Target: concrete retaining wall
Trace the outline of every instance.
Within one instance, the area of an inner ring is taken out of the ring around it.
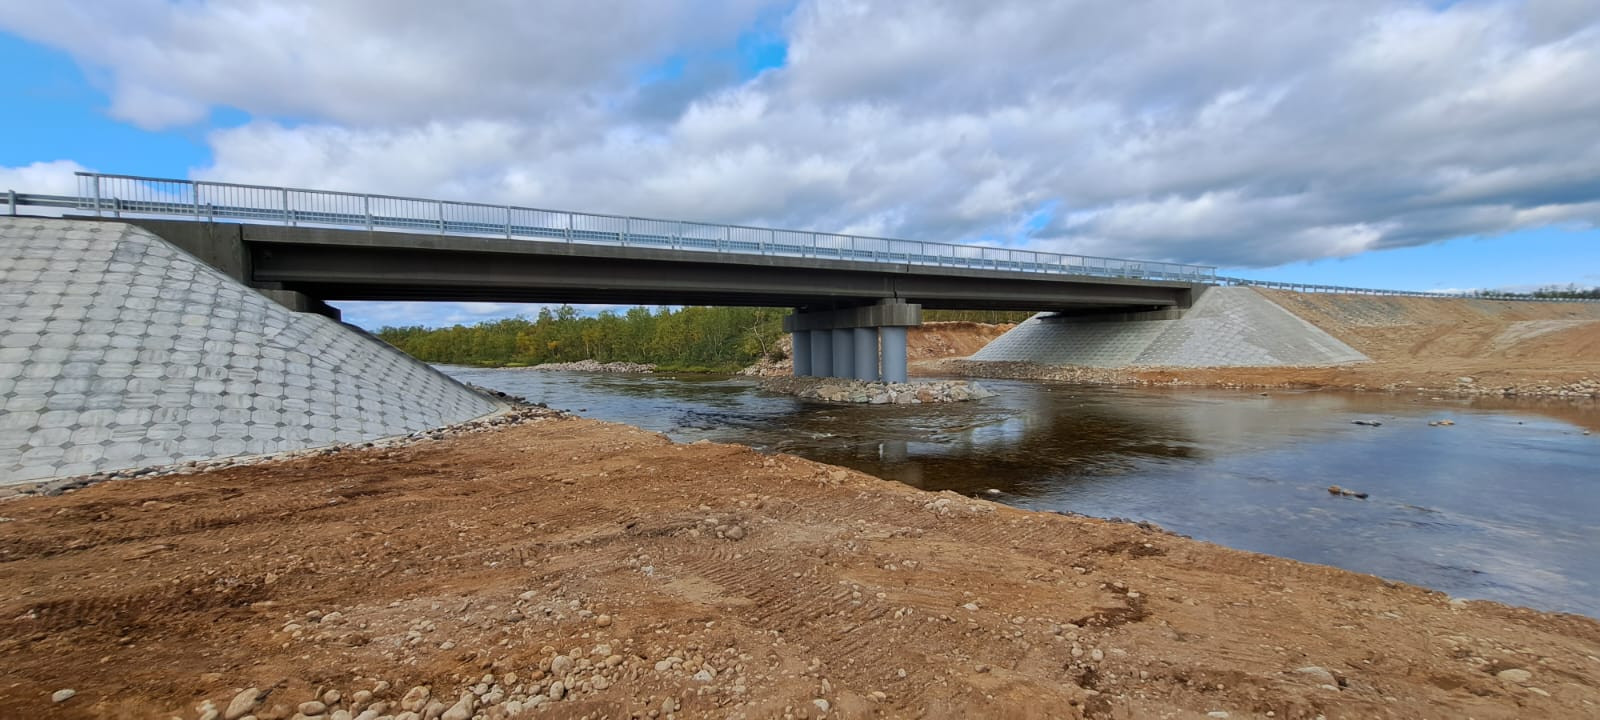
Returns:
[[[1176,319],[1131,320],[1127,319],[1065,318],[1042,314],[1019,325],[972,356],[972,360],[1030,362],[1042,364],[1098,367],[1151,366],[1186,367],[1263,366],[1319,366],[1368,361],[1366,356],[1276,304],[1252,288],[1216,286],[1205,291],[1193,306]]]
[[[469,420],[498,410],[502,406],[367,335],[322,316],[289,311],[145,230],[123,224],[34,218],[0,218],[0,484],[205,459],[272,453],[404,434]]]

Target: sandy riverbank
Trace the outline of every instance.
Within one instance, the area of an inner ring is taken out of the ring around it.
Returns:
[[[1020,511],[980,500],[932,494],[827,465],[720,444],[675,445],[652,433],[591,420],[551,419],[468,435],[199,474],[108,482],[58,497],[0,501],[0,717],[196,718],[208,699],[220,710],[270,690],[253,711],[258,718],[286,718],[315,695],[339,691],[330,709],[398,715],[407,690],[422,685],[443,705],[472,705],[485,717],[500,717],[517,702],[527,717],[811,717],[1041,717],[1419,718],[1587,717],[1600,713],[1600,624],[1590,619],[1470,602],[1339,570],[1236,551],[1124,524]],[[50,695],[65,688],[77,693],[59,704]]]

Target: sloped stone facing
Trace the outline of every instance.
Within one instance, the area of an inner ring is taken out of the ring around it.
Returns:
[[[322,316],[291,312],[144,230],[121,224],[33,218],[0,218],[0,484],[204,459],[273,453],[409,433],[467,420],[498,410],[500,405],[375,339]]]
[[[1158,366],[1175,367],[1282,366],[1332,365],[1366,361],[1367,357],[1250,288],[1213,287],[1209,289],[1177,320],[1090,320],[1053,318],[1042,314],[1029,319],[973,355],[972,360],[1028,362],[1052,365],[1074,365],[1092,367]]]
[[[1268,299],[1252,288],[1238,287],[1211,288],[1181,319],[1167,322],[1166,328],[1132,364],[1194,367],[1223,366],[1295,366],[1342,364],[1369,360],[1366,356]]]
[[[972,356],[972,360],[1005,361],[1019,361],[1050,365],[1073,365],[1099,367],[1118,367],[1132,364],[1167,327],[1160,321],[1123,322],[1066,320],[1054,318],[1047,314],[1040,314],[1033,317],[992,341]]]

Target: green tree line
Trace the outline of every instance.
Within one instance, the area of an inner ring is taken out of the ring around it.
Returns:
[[[632,308],[620,313],[608,310],[594,315],[583,315],[569,305],[553,309],[543,308],[535,318],[519,317],[445,328],[385,327],[377,331],[376,336],[424,362],[482,366],[524,366],[591,359],[601,362],[653,363],[665,371],[730,372],[749,365],[764,356],[781,360],[782,318],[791,312],[787,309],[730,307]],[[1030,314],[986,311],[927,311],[923,318],[930,321],[1019,322]]]

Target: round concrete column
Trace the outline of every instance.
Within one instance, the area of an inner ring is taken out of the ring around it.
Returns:
[[[810,367],[811,375],[818,377],[828,377],[832,375],[833,360],[832,345],[832,331],[826,330],[813,330],[808,332],[810,339]]]
[[[907,381],[907,328],[898,326],[885,326],[880,329],[882,344],[882,380],[886,382],[902,383]]]
[[[811,339],[809,331],[797,331],[791,333],[791,354],[794,376],[798,377],[811,375]]]
[[[856,328],[852,330],[854,355],[853,370],[855,379],[871,382],[879,379],[878,340],[878,333],[877,328]]]
[[[853,369],[854,360],[853,347],[853,336],[850,329],[833,329],[832,334],[832,368],[831,377],[850,378],[854,376]]]

